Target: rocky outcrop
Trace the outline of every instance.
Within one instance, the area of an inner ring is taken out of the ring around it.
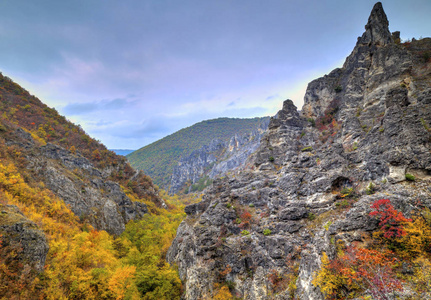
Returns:
[[[39,147],[30,134],[21,128],[17,128],[6,137],[6,145],[20,149],[21,161],[34,177],[42,182],[68,205],[75,214],[80,217],[82,221],[87,221],[97,229],[106,231],[117,236],[123,232],[128,221],[138,219],[148,212],[147,206],[141,202],[132,201],[125,193],[119,183],[109,179],[111,175],[117,171],[111,167],[104,169],[98,168],[91,162],[77,151],[74,153],[59,146],[51,143]],[[141,187],[138,182],[135,190],[161,207],[166,204],[157,196],[157,192],[151,185],[145,183]],[[134,181],[147,177],[140,171],[129,179]],[[121,164],[116,167],[120,168]]]
[[[36,156],[29,156],[32,165],[29,165],[45,183],[47,187],[55,193],[67,203],[73,212],[82,219],[87,219],[96,229],[105,230],[109,233],[119,235],[124,231],[126,223],[133,219],[138,219],[148,212],[146,205],[144,203],[131,201],[123,191],[118,183],[108,180],[103,171],[95,168],[91,162],[78,154],[74,154],[67,150],[53,144],[48,144],[39,148],[40,155]]]
[[[206,175],[209,169],[214,165],[217,160],[217,156],[220,156],[226,146],[222,140],[215,139],[208,145],[203,146],[201,149],[193,151],[190,155],[183,157],[179,160],[178,165],[173,168],[173,172],[171,178],[171,185],[169,191],[172,194],[179,192],[183,188],[186,183],[193,184]]]
[[[431,51],[431,39],[424,39],[407,44],[398,44],[389,31],[387,18],[379,2],[373,8],[364,33],[342,67],[310,83],[307,89],[302,110],[298,112],[292,101],[286,100],[281,111],[271,119],[268,132],[264,136],[258,150],[249,160],[254,166],[239,173],[217,180],[207,189],[202,202],[186,207],[187,219],[181,224],[167,256],[168,261],[177,263],[186,288],[185,299],[211,299],[217,283],[228,282],[233,294],[242,299],[324,299],[323,293],[311,282],[320,268],[322,253],[334,258],[337,243],[363,242],[377,227],[376,221],[369,216],[370,206],[376,199],[389,198],[397,209],[409,217],[419,204],[431,208],[431,129],[431,61],[421,59],[424,50]],[[281,289],[276,289],[270,279],[272,274],[292,274],[291,281]],[[414,182],[406,181],[405,173],[411,173],[418,179]],[[370,193],[370,182],[374,188]]]
[[[248,133],[240,135],[236,134],[230,138],[229,142],[227,143],[219,139],[215,139],[208,145],[203,146],[198,150],[193,151],[190,155],[181,158],[177,166],[173,167],[173,172],[171,178],[170,193],[173,194],[178,192],[184,188],[188,182],[188,187],[187,192],[192,191],[192,185],[197,183],[201,179],[207,177],[211,179],[222,176],[231,171],[243,166],[250,155],[259,147],[261,138],[268,128],[269,118],[263,118],[259,126],[253,129]]]
[[[45,265],[45,261],[49,248],[47,240],[44,233],[40,230],[36,224],[25,217],[17,207],[13,205],[4,205],[0,204],[0,247],[2,262],[7,266],[17,268],[14,270],[8,270],[12,272],[21,272],[28,268],[38,273],[43,271]]]

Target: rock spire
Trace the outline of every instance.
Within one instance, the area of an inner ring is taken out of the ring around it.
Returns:
[[[393,42],[391,34],[389,30],[389,23],[381,2],[377,2],[374,6],[369,17],[368,22],[365,26],[365,31],[363,35],[358,40],[358,44],[366,44],[370,45],[372,44],[380,46],[384,46],[388,44]]]

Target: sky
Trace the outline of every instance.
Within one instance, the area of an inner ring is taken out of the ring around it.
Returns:
[[[284,99],[292,99],[297,107],[301,109],[307,83],[341,66],[362,34],[375,1],[318,0],[88,0],[0,0],[0,72],[8,76],[73,122],[81,125],[88,134],[101,141],[110,149],[138,149],[178,130],[204,120],[222,117],[248,118],[274,115],[281,107]],[[390,31],[401,31],[402,40],[431,36],[431,0],[387,0],[382,2],[389,21]]]

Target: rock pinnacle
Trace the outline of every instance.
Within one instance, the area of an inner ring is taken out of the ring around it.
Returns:
[[[383,46],[393,42],[391,34],[389,30],[389,23],[381,2],[377,2],[374,6],[369,17],[368,22],[365,26],[366,30],[362,36],[358,41],[358,44],[363,44]]]

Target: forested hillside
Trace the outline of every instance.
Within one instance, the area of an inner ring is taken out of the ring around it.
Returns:
[[[0,117],[0,299],[179,299],[182,287],[176,271],[165,262],[165,255],[179,223],[184,217],[183,204],[194,200],[189,198],[170,197],[163,191],[153,186],[151,179],[142,172],[137,172],[130,167],[125,158],[107,150],[104,145],[90,137],[79,127],[68,121],[6,76],[0,75],[0,105],[2,113]]]
[[[194,151],[199,149],[205,145],[209,145],[212,140],[217,139],[227,142],[236,134],[241,135],[246,133],[259,126],[266,118],[238,119],[240,118],[217,118],[219,119],[208,120],[200,122],[194,125],[180,130],[164,138],[131,153],[127,157],[131,165],[135,168],[142,170],[152,178],[155,183],[165,188],[169,186],[173,169],[177,164],[180,158],[188,155]]]

